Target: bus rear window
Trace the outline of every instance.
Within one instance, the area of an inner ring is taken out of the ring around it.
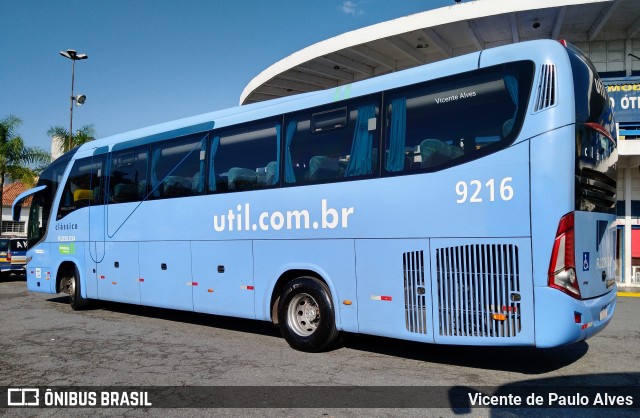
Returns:
[[[533,75],[533,62],[521,61],[445,78],[391,92],[387,95],[386,120],[386,159],[383,163],[387,173],[415,171],[434,171],[475,159],[510,145],[518,135],[530,95]]]
[[[576,120],[575,132],[576,148],[576,176],[575,191],[576,209],[582,211],[593,211],[614,214],[616,209],[617,177],[616,167],[617,155],[617,139],[613,111],[604,86],[591,62],[585,57],[583,53],[571,45],[567,45],[568,55],[570,59],[574,84]]]
[[[600,125],[606,129],[617,143],[614,115],[606,92],[606,88],[600,79],[598,74],[592,63],[588,60],[580,50],[569,44],[567,48],[571,64],[573,77],[575,94],[576,123],[595,123]]]

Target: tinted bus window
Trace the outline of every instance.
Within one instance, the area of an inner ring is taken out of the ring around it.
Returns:
[[[617,138],[617,133],[613,111],[604,86],[591,62],[581,52],[571,45],[567,46],[570,59],[575,92],[576,128],[576,209],[583,211],[597,211],[615,214],[617,200],[616,196],[617,190],[616,158],[611,158],[616,154]]]
[[[471,75],[461,75],[422,84],[391,92],[386,95],[386,153],[383,164],[387,173],[393,173],[420,170],[430,171],[462,163],[505,147],[512,143],[520,129],[530,94],[533,72],[533,64],[529,62],[521,62],[475,72]]]
[[[378,166],[379,128],[378,120],[379,110],[378,100],[373,97],[352,102],[303,111],[292,115],[286,118],[285,157],[285,183],[307,183],[333,181],[349,177],[360,177],[376,174]]]
[[[205,154],[207,134],[197,134],[181,140],[174,140],[154,145],[151,149],[151,198],[169,198],[198,195],[204,191],[205,161]]]
[[[581,52],[571,45],[568,45],[568,53],[571,63],[575,94],[576,123],[587,123],[592,122],[597,123],[606,128],[612,135],[616,135],[615,124],[613,118],[613,111],[606,93],[606,88],[600,79],[596,70],[591,62]]]
[[[274,122],[262,122],[239,128],[221,131],[217,131],[212,134],[209,168],[209,192],[219,192],[250,190],[271,187],[277,184],[279,177],[279,147],[281,131],[281,124]]]
[[[111,165],[111,171],[109,179],[109,203],[122,203],[143,200],[147,194],[147,184],[148,149],[146,146],[127,150],[123,150],[113,154]]]
[[[97,205],[102,204],[103,189],[102,186],[104,156],[97,157],[89,157],[81,159],[75,161],[68,178],[63,191],[58,209],[57,219],[60,219],[78,209],[92,205]]]

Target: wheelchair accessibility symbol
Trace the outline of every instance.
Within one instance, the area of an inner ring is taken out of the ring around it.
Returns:
[[[583,252],[583,271],[589,271],[590,265],[590,253],[588,252]]]

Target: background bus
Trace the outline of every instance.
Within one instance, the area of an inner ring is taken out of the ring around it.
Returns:
[[[11,273],[24,274],[26,269],[27,238],[11,237],[13,238],[0,238],[0,270],[3,275],[7,275]]]
[[[11,269],[11,264],[9,259],[6,258],[9,252],[9,246],[10,242],[9,238],[0,238],[0,272],[4,275],[9,273]]]
[[[613,118],[606,93],[591,63],[575,48],[553,41],[533,41],[488,50],[352,84],[346,88],[300,95],[207,114],[94,141],[62,156],[43,172],[37,187],[15,199],[33,195],[28,230],[30,243],[27,284],[30,291],[68,293],[74,310],[98,299],[274,321],[291,347],[310,352],[330,348],[341,332],[358,332],[432,343],[480,345],[531,345],[549,347],[583,340],[605,328],[615,310],[614,237],[617,150]]]

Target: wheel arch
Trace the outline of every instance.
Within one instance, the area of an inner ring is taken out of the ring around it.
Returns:
[[[78,279],[81,284],[80,290],[86,298],[86,290],[84,286],[84,282],[81,271],[78,264],[76,260],[69,259],[65,259],[57,266],[56,272],[55,293],[60,293],[60,287],[62,279],[65,277],[65,274],[78,272]]]
[[[336,305],[336,297],[335,290],[330,281],[326,278],[326,274],[322,274],[314,269],[307,267],[302,268],[292,268],[281,273],[272,289],[269,308],[271,322],[277,325],[279,323],[278,312],[278,303],[284,289],[288,283],[300,277],[312,277],[320,281],[326,285],[329,290],[329,293],[335,307]],[[334,309],[336,326],[339,325],[338,309]]]

